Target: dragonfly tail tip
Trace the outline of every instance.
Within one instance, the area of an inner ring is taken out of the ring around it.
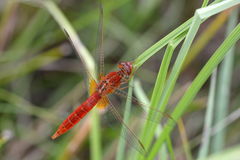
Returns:
[[[57,132],[52,136],[51,137],[52,140],[56,139],[59,135]]]

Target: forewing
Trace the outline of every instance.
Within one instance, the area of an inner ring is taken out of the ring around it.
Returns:
[[[119,111],[119,107],[116,107],[116,105],[113,105],[113,104],[109,99],[107,96],[106,98],[109,103],[107,110],[108,112],[103,116],[108,119],[106,120],[112,121],[112,117],[113,118],[120,124],[121,124],[122,130],[121,138],[124,138],[126,140],[127,146],[129,146],[137,151],[144,156],[146,155],[146,151],[143,144],[142,143],[135,132],[129,127],[128,126],[123,120],[121,113]],[[107,103],[106,101],[105,103]]]
[[[96,49],[97,56],[95,57],[98,57],[99,73],[100,75],[104,75],[104,59],[103,44],[103,12],[104,14],[103,10],[102,1],[100,0],[98,6],[99,4],[99,17],[98,28],[97,43],[97,51]]]
[[[141,119],[149,120],[150,121],[155,123],[160,124],[161,120],[164,119],[175,121],[171,116],[171,115],[166,112],[163,112],[158,109],[154,109],[149,105],[142,102],[133,96],[129,97],[128,96],[126,92],[120,89],[118,89],[113,93],[116,95],[120,97],[122,97],[126,99],[131,99],[134,104],[135,104],[133,108],[134,111],[132,112],[135,114]]]

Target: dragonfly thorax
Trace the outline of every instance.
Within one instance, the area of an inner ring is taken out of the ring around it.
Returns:
[[[98,85],[97,90],[101,95],[106,95],[111,93],[115,91],[116,88],[118,88],[121,82],[122,77],[117,73],[119,72],[111,72],[106,75],[102,77],[101,76],[101,80]]]

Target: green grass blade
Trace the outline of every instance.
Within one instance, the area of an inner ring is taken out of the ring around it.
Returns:
[[[199,153],[198,158],[202,158],[207,157],[208,151],[209,153],[209,148],[211,129],[212,124],[213,120],[213,114],[215,103],[216,86],[217,76],[217,70],[215,70],[212,75],[211,78],[210,88],[209,92],[208,101],[206,112],[204,127],[202,139],[202,142]]]
[[[124,138],[126,130],[125,132],[126,127],[122,127],[121,131],[121,135],[119,141],[117,153],[116,160],[125,160],[126,158],[125,150],[126,144],[126,138]],[[129,122],[131,110],[131,98],[128,98],[126,102],[125,108],[124,111],[123,122],[124,120],[125,124],[128,124]],[[132,78],[129,83],[128,96],[129,97],[133,96],[132,95],[132,87],[131,87],[133,84],[133,78]]]
[[[216,123],[226,117],[226,116],[228,112],[230,97],[230,91],[231,81],[233,66],[235,47],[232,47],[227,54],[221,65],[220,64],[219,74],[217,86],[216,102],[215,119],[215,123]],[[219,151],[224,148],[225,135],[226,130],[222,130],[215,135],[213,139],[213,144],[212,148],[214,153],[215,152]],[[227,28],[227,34],[229,34],[233,28],[237,25],[238,21],[238,10],[235,10],[232,14],[229,20]]]
[[[139,80],[135,80],[134,83],[134,93],[135,93],[137,98],[142,102],[147,105],[151,103],[150,102],[145,93],[141,85]],[[162,159],[164,159],[163,156],[164,154],[166,158],[165,159],[167,158],[167,149],[165,145],[164,146],[160,152],[160,153],[162,157]],[[163,58],[165,59],[163,63],[163,64],[170,63],[171,55],[172,54],[165,54],[167,55]],[[155,136],[156,134],[156,138],[161,133],[162,129],[161,125],[158,125],[157,130]],[[134,157],[138,156],[136,154],[132,154],[130,158],[131,159],[137,159]],[[171,45],[169,45],[169,48],[171,48]],[[168,137],[169,139],[170,141],[170,137]],[[148,112],[148,110],[145,111]],[[169,63],[168,61],[169,59]],[[167,65],[166,66],[167,68]]]
[[[134,62],[134,67],[136,71],[147,59],[148,59],[156,53],[167,44],[169,43],[169,41],[175,38],[184,32],[187,31],[191,24],[193,19],[191,18],[166,36],[160,40],[148,49],[138,56],[138,57]],[[202,20],[222,11],[223,10],[224,10],[240,3],[240,0],[230,0],[226,2],[219,2],[222,0],[215,0],[210,7],[206,7],[201,9],[198,9],[196,14],[198,14],[200,19]],[[212,9],[213,11],[209,10]]]
[[[181,66],[182,65],[187,53],[190,46],[196,33],[201,21],[198,16],[195,16],[193,19],[192,24],[187,35],[182,47],[179,52],[179,54],[174,65],[171,73],[168,79],[166,84],[162,95],[160,96],[162,97],[156,98],[157,102],[155,105],[155,107],[159,107],[158,109],[162,112],[164,112],[164,110],[168,102],[168,100],[172,92],[177,78],[180,72]],[[146,124],[143,133],[143,141],[146,146],[149,147],[154,132],[157,125],[149,122]],[[155,95],[159,95],[153,92],[153,98],[157,96]]]
[[[137,98],[143,102],[145,104],[149,104],[150,102],[147,96],[144,91],[140,82],[141,81],[135,78],[134,83],[134,93],[135,93]]]
[[[183,39],[185,37],[185,33],[183,33],[177,37],[176,38],[175,40],[170,41],[169,45],[168,45],[164,55],[163,59],[157,78],[152,95],[151,103],[150,104],[150,108],[154,108],[149,112],[149,116],[154,114],[154,109],[157,108],[158,105],[160,101],[160,98],[162,94],[165,83],[171,58],[176,47]],[[155,134],[155,130],[157,126],[157,124],[147,120],[142,131],[141,135],[141,139],[145,147],[148,149],[153,138]],[[160,116],[162,115],[157,115]],[[140,159],[140,154],[139,157]]]
[[[192,21],[192,19],[190,19],[184,23],[176,29],[160,40],[148,49],[141,54],[137,58],[134,62],[134,67],[136,71],[146,60],[147,60],[161,49],[166,45],[173,39],[184,33],[186,31],[187,31]]]
[[[177,123],[178,123],[178,128],[180,135],[183,147],[183,149],[185,153],[186,160],[191,160],[193,159],[192,156],[189,143],[186,131],[182,118],[180,119],[179,119]]]
[[[168,71],[168,70],[173,53],[176,47],[183,39],[185,37],[184,34],[182,34],[176,39],[170,42],[169,45],[168,45],[165,53],[163,59],[157,78],[152,95],[152,97],[150,105],[153,110],[150,110],[150,112],[154,112],[154,108],[155,110],[160,102],[160,101],[165,84],[166,79]],[[153,139],[155,132],[155,128],[157,125],[157,124],[150,121],[147,121],[144,127],[142,135],[143,144],[144,144],[146,148],[149,148],[152,138]],[[153,113],[149,113],[149,115],[153,115]]]
[[[240,108],[239,108],[230,114],[225,118],[220,121],[211,128],[212,132],[211,130],[212,134],[210,135],[214,135],[225,128],[226,127],[233,123],[235,121],[239,119],[240,115]]]
[[[206,11],[205,11],[207,7],[206,7],[202,15],[201,15],[198,13],[202,11],[202,9],[198,9],[196,12],[189,30],[186,36],[186,38],[180,50],[177,58],[175,63],[174,64],[173,68],[168,80],[167,81],[166,86],[164,89],[164,94],[162,95],[159,107],[162,112],[165,110],[167,104],[175,85],[177,79],[180,73],[181,69],[181,68],[186,57],[193,40],[203,19],[203,18],[207,18],[206,15],[208,15],[208,16],[216,14],[216,12],[213,12],[209,13]],[[155,126],[153,125],[152,129],[147,128],[147,130],[145,127],[145,133],[144,137],[152,137],[151,135],[155,129]],[[226,8],[221,5],[215,4],[210,7],[215,6],[216,10],[221,11]],[[146,141],[149,143],[145,144],[148,146],[150,143],[150,141]]]
[[[169,152],[170,158],[171,160],[175,160],[176,159],[175,156],[172,143],[170,136],[169,135],[166,139],[167,147]]]
[[[207,6],[207,5],[209,2],[209,0],[204,0],[202,6],[202,8]]]
[[[138,56],[138,57],[134,62],[134,67],[136,71],[147,59],[148,59],[156,53],[167,44],[170,43],[168,42],[184,32],[187,31],[193,19],[191,18],[166,36],[160,40],[148,49]],[[215,0],[209,7],[201,8],[203,9],[198,9],[196,14],[198,14],[200,19],[203,20],[226,9],[231,7],[240,3],[240,0],[230,0],[222,2],[220,1],[222,0]]]
[[[213,5],[210,5],[207,7],[199,9],[196,11],[199,16],[202,20],[214,15],[222,11],[237,5],[240,3],[240,0],[224,0],[224,1],[217,3]]]
[[[72,43],[84,65],[88,74],[89,78],[89,80],[96,77],[95,65],[94,61],[86,47],[83,45],[76,32],[68,20],[64,15],[60,9],[56,6],[56,4],[51,1],[46,0],[48,1],[45,1],[41,2],[48,12],[52,15],[63,31],[64,32],[65,32]],[[91,148],[90,146],[91,152],[91,159],[96,160],[100,160],[102,156],[101,155],[101,146],[100,129],[100,125],[99,116],[97,111],[96,108],[94,108],[91,116],[92,120],[91,137],[90,135]]]
[[[53,17],[59,25],[65,34],[67,31],[67,35],[65,36],[68,36],[77,52],[77,53],[84,64],[88,72],[95,77],[96,75],[95,69],[95,65],[94,61],[86,47],[83,45],[76,32],[68,20],[62,12],[56,5],[56,4],[51,1],[47,0],[42,2],[43,5],[47,10]]]
[[[176,106],[176,107],[172,114],[171,115],[176,121],[182,116],[184,112],[192,101],[200,89],[209,77],[213,71],[217,66],[223,59],[229,49],[239,40],[240,36],[240,24],[237,25],[237,26],[231,33],[224,41],[221,45],[216,51],[203,68],[194,80],[191,85],[185,93],[184,95]],[[174,121],[168,121],[166,127],[165,126],[163,132],[161,135],[157,140],[154,145],[147,159],[148,160],[153,160],[158,151],[161,146],[167,135],[169,135],[174,126]]]
[[[194,59],[198,56],[201,52],[210,42],[216,34],[220,32],[220,30],[224,25],[229,16],[229,11],[225,11],[216,16],[216,17],[208,26],[197,38],[191,47],[189,51],[189,54],[182,68],[182,70],[183,70],[189,66],[193,60]]]
[[[91,115],[92,123],[90,135],[90,143],[91,155],[91,159],[94,160],[101,160],[102,154],[101,144],[100,123],[100,119],[99,115],[97,111],[97,108],[94,108],[96,109],[92,111],[90,117]]]

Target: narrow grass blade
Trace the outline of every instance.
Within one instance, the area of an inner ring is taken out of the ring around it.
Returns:
[[[134,67],[136,71],[147,59],[148,59],[156,53],[166,45],[173,39],[184,33],[186,31],[187,31],[192,21],[192,19],[190,19],[184,23],[176,29],[160,40],[148,49],[141,54],[137,58],[134,62]]]
[[[180,50],[177,58],[175,62],[171,73],[168,80],[167,81],[166,86],[164,89],[163,95],[162,95],[159,107],[162,112],[164,112],[165,109],[167,104],[175,85],[177,79],[180,73],[181,69],[181,68],[186,57],[193,40],[197,32],[199,27],[203,20],[209,16],[216,14],[216,10],[220,12],[225,9],[226,9],[225,6],[221,6],[224,4],[218,5],[220,4],[215,4],[211,6],[211,8],[215,7],[215,11],[213,12],[212,12],[207,9],[208,7],[202,9],[198,9],[195,13],[192,23],[188,32],[186,36],[186,38]],[[145,133],[152,133],[151,130],[145,128]],[[151,137],[151,134],[150,136],[145,134],[144,137]],[[230,7],[232,7],[230,6],[236,4],[234,3],[231,4],[227,6]],[[153,130],[155,130],[154,125],[152,129]],[[204,12],[201,11],[203,10]]]
[[[213,126],[211,130],[211,135],[214,135],[225,128],[226,127],[230,125],[232,123],[240,118],[240,108],[236,110],[225,118]]]
[[[135,78],[134,83],[134,88],[133,86],[134,90],[134,94],[135,93],[137,98],[143,102],[145,104],[149,104],[150,102],[145,92],[144,91],[140,82],[141,81]]]
[[[152,111],[150,110],[149,116],[152,115],[154,115],[154,113],[152,113],[157,107],[160,102],[160,101],[165,84],[166,79],[168,71],[168,70],[173,53],[176,47],[183,39],[185,37],[183,33],[182,35],[181,35],[177,38],[169,43],[165,52],[163,59],[157,78],[152,95],[152,97],[150,105],[153,109]],[[155,123],[150,122],[152,121],[147,121],[144,127],[142,134],[142,139],[144,144],[146,148],[149,148],[151,142],[154,136],[155,128],[158,125]]]
[[[181,67],[186,56],[189,48],[191,44],[199,26],[201,22],[201,21],[198,16],[195,16],[193,19],[192,24],[188,32],[185,40],[182,47],[179,52],[179,54],[176,60],[171,73],[167,81],[162,95],[157,100],[157,104],[156,102],[155,107],[160,107],[158,108],[161,112],[165,112],[164,111],[168,102],[168,100],[172,92],[177,78],[180,72]],[[143,142],[148,148],[151,142],[152,134],[154,133],[156,126],[156,124],[149,124],[149,121],[147,125],[146,123],[143,133]],[[159,95],[157,94],[152,94],[155,95]],[[157,96],[152,96],[155,97]]]
[[[95,65],[94,61],[86,47],[83,45],[76,32],[70,23],[59,8],[58,8],[54,2],[46,0],[46,1],[41,2],[41,3],[54,18],[57,22],[63,31],[68,37],[78,54],[83,63],[86,68],[86,72],[88,73],[89,79],[90,81],[92,78],[96,79],[96,76]],[[101,158],[101,145],[99,115],[96,109],[93,109],[91,117],[92,117],[92,125],[93,123],[91,130],[91,158],[93,160],[100,160]]]
[[[136,95],[136,96],[139,100],[145,104],[150,104],[150,102],[145,93],[142,87],[141,86],[141,85],[139,80],[135,80],[134,83],[134,92]],[[162,159],[165,159],[162,157],[166,157],[164,158],[167,159],[167,154],[168,156],[167,149],[167,148],[164,144],[164,146],[160,152]],[[170,54],[166,54],[166,56],[164,58],[163,62],[164,64],[168,63],[169,65],[170,61],[172,55]],[[157,137],[160,135],[162,130],[162,126],[160,125],[158,125],[157,130],[155,134],[156,138]],[[137,154],[132,154],[130,158],[131,159],[136,159]],[[168,139],[170,142],[171,143],[170,137],[168,137]],[[150,110],[146,110],[146,114],[148,111]],[[170,46],[172,45],[169,45],[170,49],[171,48]],[[172,147],[170,146],[168,145],[168,147]],[[165,66],[166,68],[168,67],[166,66]],[[163,156],[164,154],[165,156]],[[172,148],[171,149],[172,151]]]
[[[134,67],[136,71],[145,61],[156,53],[173,39],[175,38],[184,32],[187,31],[192,23],[193,19],[191,18],[166,36],[160,40],[148,49],[138,56],[138,57],[134,62]],[[207,7],[200,9],[197,10],[196,13],[197,14],[199,19],[203,20],[226,9],[231,7],[240,3],[240,0],[229,0],[226,2],[221,2],[221,0],[215,0],[210,7]],[[212,9],[213,11],[210,10]]]
[[[197,10],[197,13],[202,20],[212,16],[222,11],[237,5],[240,4],[240,0],[224,0],[224,1],[217,3],[213,5],[209,5],[208,7],[202,8]]]
[[[166,139],[167,147],[169,152],[170,158],[170,160],[175,160],[176,159],[175,156],[173,147],[172,142],[170,137],[169,135]]]
[[[223,59],[229,49],[239,40],[240,36],[240,24],[237,25],[237,26],[225,40],[221,45],[216,51],[203,68],[194,80],[191,85],[185,93],[184,95],[176,106],[176,107],[172,114],[170,115],[176,120],[177,120],[182,116],[184,112],[192,101],[200,89],[209,77],[213,71],[217,66]],[[165,126],[161,135],[157,140],[154,145],[147,159],[148,160],[153,160],[158,151],[165,139],[167,135],[169,135],[175,125],[173,121],[168,121],[166,127]]]
[[[63,31],[63,32],[67,34],[66,36],[68,36],[77,52],[77,53],[85,66],[88,72],[94,77],[96,76],[95,68],[95,64],[94,61],[89,52],[78,37],[77,33],[76,32],[68,20],[62,12],[56,5],[54,2],[47,0],[40,3],[44,4],[43,5],[47,10],[53,17],[59,25]]]
[[[227,115],[228,111],[229,104],[230,98],[230,91],[231,81],[233,66],[235,47],[232,47],[227,54],[223,62],[220,66],[219,71],[219,75],[217,85],[217,92],[215,102],[216,100],[216,109],[214,113],[215,113],[215,123],[216,123],[221,120]],[[216,134],[213,139],[213,144],[212,148],[214,153],[215,152],[219,151],[224,148],[226,130],[220,130],[222,131]],[[237,25],[238,21],[238,10],[234,10],[236,11],[233,11],[228,23],[227,30],[227,34],[229,34],[233,28]]]
[[[207,6],[207,5],[209,2],[209,0],[204,0],[202,6],[202,8]]]
[[[186,156],[186,160],[191,160],[193,159],[192,156],[188,140],[186,130],[184,126],[183,120],[181,118],[178,122],[178,126],[181,138],[183,144],[183,148]]]
[[[217,68],[213,73],[211,77],[210,89],[209,91],[208,102],[206,110],[205,119],[204,127],[202,139],[202,142],[199,153],[198,158],[202,158],[206,157],[209,151],[209,147],[211,131],[211,128],[213,120],[214,112],[213,114],[215,104],[216,90],[217,72]]]
[[[197,56],[208,44],[212,39],[219,31],[221,28],[225,23],[230,14],[230,11],[225,11],[221,13],[207,26],[207,27],[195,41],[191,47],[189,51],[189,54],[183,65],[182,70],[183,70],[188,67],[191,63]]]
[[[101,142],[100,122],[100,118],[98,113],[96,109],[91,112],[91,123],[92,121],[90,136],[91,143],[90,147],[91,151],[91,159],[94,160],[101,160],[102,155]]]
[[[119,141],[117,153],[116,160],[122,160],[126,159],[127,154],[126,156],[125,152],[126,154],[126,138],[123,137],[126,136],[125,131],[126,133],[125,129],[127,128],[122,127],[121,131],[121,135]],[[131,110],[131,98],[128,98],[126,102],[125,108],[124,111],[123,121],[127,124],[129,123],[129,121]],[[129,87],[130,86],[128,90],[128,97],[131,97],[132,95],[132,87],[131,87],[133,84],[133,78],[132,78],[129,83]]]

